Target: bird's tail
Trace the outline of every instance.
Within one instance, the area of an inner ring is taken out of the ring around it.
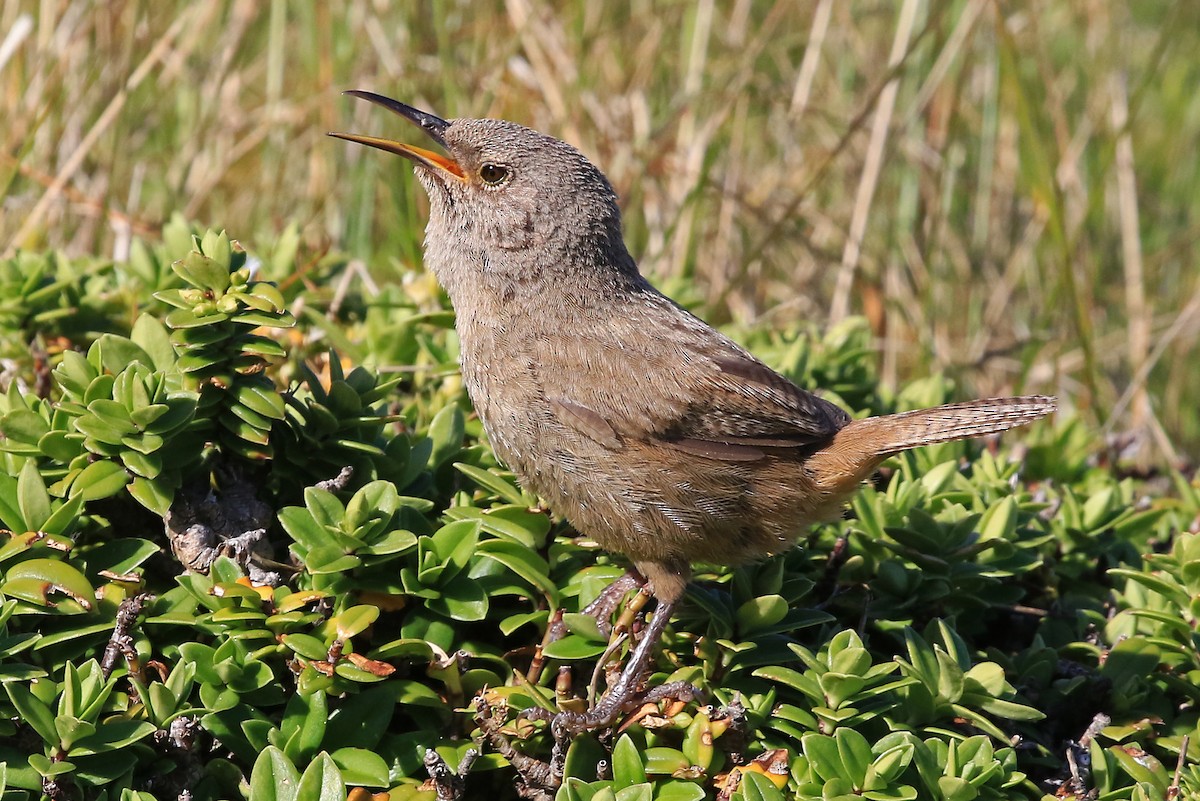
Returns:
[[[840,430],[830,444],[813,454],[806,463],[820,484],[837,484],[829,489],[836,491],[842,489],[843,482],[854,485],[868,477],[885,457],[919,446],[987,435],[1029,423],[1054,411],[1057,399],[1046,396],[1024,396],[1008,398],[985,399],[853,421]]]

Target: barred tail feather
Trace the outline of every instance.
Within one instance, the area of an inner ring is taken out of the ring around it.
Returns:
[[[846,483],[856,484],[866,478],[884,458],[910,448],[996,433],[1031,422],[1054,412],[1057,399],[1046,396],[1024,396],[1008,398],[985,399],[853,421],[840,430],[830,445],[814,454],[808,463],[818,481],[829,477],[839,485]]]

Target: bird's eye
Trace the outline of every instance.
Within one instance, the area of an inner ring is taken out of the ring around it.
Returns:
[[[492,186],[496,186],[501,184],[509,178],[511,173],[508,168],[494,163],[485,163],[480,166],[479,174],[482,181],[487,184]]]

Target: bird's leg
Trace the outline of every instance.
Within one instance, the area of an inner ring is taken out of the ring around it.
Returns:
[[[598,596],[580,611],[584,614],[589,615],[596,619],[600,631],[606,636],[611,635],[611,626],[607,621],[630,590],[639,589],[645,586],[647,580],[634,570],[629,570],[602,590]],[[560,617],[552,623],[545,639],[546,644],[556,641],[566,635],[567,630]]]
[[[587,614],[596,619],[598,626],[603,634],[610,635],[612,627],[608,620],[630,590],[638,590],[644,588],[647,580],[635,571],[630,570],[612,582],[591,602],[582,610],[582,614]]]
[[[631,653],[619,677],[595,706],[586,712],[560,712],[553,717],[551,727],[556,740],[564,739],[570,735],[611,725],[626,705],[633,700],[644,677],[653,649],[660,641],[675,605],[674,601],[664,601],[660,599],[649,624]]]

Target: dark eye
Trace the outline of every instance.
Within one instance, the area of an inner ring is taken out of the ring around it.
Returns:
[[[510,172],[508,168],[497,164],[489,163],[485,163],[480,166],[479,173],[480,177],[483,182],[489,185],[496,186],[506,181],[510,176]]]

